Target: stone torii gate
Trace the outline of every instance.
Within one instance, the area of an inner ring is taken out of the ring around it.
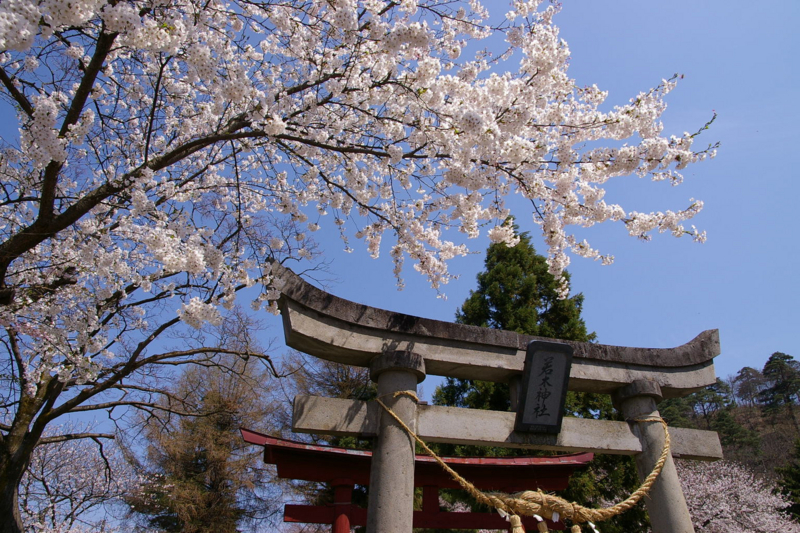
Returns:
[[[568,390],[609,394],[628,423],[564,417],[558,433],[531,433],[515,430],[515,413],[420,405],[407,396],[391,396],[396,391],[414,391],[427,374],[508,383],[511,387],[512,409],[522,384],[527,345],[532,341],[553,341],[510,332],[444,322],[387,311],[344,300],[314,287],[286,268],[277,267],[276,272],[282,294],[279,302],[287,345],[322,359],[369,368],[372,379],[377,382],[379,396],[423,441],[563,451],[634,455],[641,480],[650,473],[664,445],[664,432],[660,425],[633,421],[659,417],[656,403],[663,398],[683,397],[716,382],[712,359],[721,352],[717,330],[706,331],[682,346],[666,349],[633,348],[558,340],[572,348],[573,356],[568,382]],[[297,396],[293,408],[293,432],[376,437],[371,469],[367,533],[411,533],[413,512],[414,447],[406,432],[374,402]],[[654,533],[688,533],[694,531],[672,458],[668,459],[645,501]],[[672,457],[714,461],[722,458],[721,445],[715,432],[670,427]]]

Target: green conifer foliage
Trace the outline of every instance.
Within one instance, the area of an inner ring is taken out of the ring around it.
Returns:
[[[700,419],[697,426],[702,429],[708,430],[712,429],[713,421],[715,414],[725,408],[729,407],[732,403],[730,387],[721,379],[717,378],[716,383],[700,390],[694,393],[686,398],[696,414]]]
[[[776,471],[780,477],[779,484],[782,493],[786,495],[791,499],[792,504],[785,510],[792,514],[795,520],[800,520],[800,438],[794,442],[794,449],[789,462],[783,467],[776,469]]]
[[[579,341],[592,341],[597,335],[588,332],[581,315],[583,300],[582,294],[563,300],[558,299],[557,283],[554,277],[550,274],[544,257],[536,253],[527,234],[523,233],[517,246],[509,247],[503,244],[493,244],[488,248],[485,261],[485,270],[477,275],[478,289],[473,291],[456,314],[456,321],[460,323],[513,331],[530,335]]]
[[[492,244],[486,252],[485,270],[477,275],[478,288],[470,294],[456,314],[456,323],[507,330],[535,336],[587,342],[596,339],[595,333],[589,333],[581,316],[584,295],[580,294],[564,300],[558,300],[558,288],[555,278],[549,273],[545,258],[536,252],[527,233],[522,233],[518,246],[510,247],[503,244]],[[448,378],[443,386],[434,393],[434,404],[506,411],[510,406],[508,386],[504,384]]]
[[[658,406],[659,412],[669,426],[687,428],[697,429],[698,427],[695,421],[696,417],[693,404],[687,396],[683,398],[672,398],[663,400]]]
[[[782,407],[786,407],[796,430],[800,431],[794,407],[800,398],[800,362],[796,361],[792,356],[781,352],[775,352],[769,358],[762,372],[765,379],[769,382],[770,386],[761,391],[759,395],[764,403],[765,411],[771,414],[778,414]]]
[[[759,437],[758,433],[742,425],[734,415],[736,405],[731,388],[727,383],[718,378],[715,384],[706,387],[684,398],[673,398],[662,401],[658,406],[660,414],[670,426],[716,431],[719,435],[726,459],[739,459],[743,457],[753,459],[761,454]]]
[[[729,407],[718,411],[711,424],[710,429],[718,433],[723,448],[727,451],[726,458],[731,459],[731,455],[739,455],[734,452],[741,450],[752,455],[759,455],[760,449],[760,438],[757,432],[746,428],[736,420],[733,415],[732,408]]]

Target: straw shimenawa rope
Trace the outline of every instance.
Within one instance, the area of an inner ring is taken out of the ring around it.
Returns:
[[[513,533],[525,533],[518,515],[531,516],[540,515],[551,520],[554,513],[575,523],[600,522],[622,513],[633,507],[648,493],[661,471],[670,453],[670,437],[666,423],[660,416],[633,420],[635,422],[658,422],[662,424],[665,434],[665,441],[661,454],[652,471],[645,479],[639,488],[623,501],[607,508],[601,509],[588,508],[553,495],[548,495],[541,491],[526,491],[510,495],[496,492],[486,493],[479,490],[471,483],[462,477],[449,466],[434,452],[388,407],[378,397],[376,401],[443,469],[449,473],[456,482],[480,503],[493,507],[510,516]],[[416,402],[420,402],[414,391],[399,391],[389,394],[394,398],[401,396],[407,396]]]

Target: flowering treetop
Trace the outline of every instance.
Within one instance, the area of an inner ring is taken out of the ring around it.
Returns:
[[[561,275],[572,253],[611,262],[570,230],[614,220],[642,239],[655,230],[704,240],[704,234],[683,225],[703,207],[693,199],[685,209],[645,214],[604,201],[604,184],[611,178],[633,174],[679,183],[683,167],[712,155],[714,150],[693,151],[694,135],[662,137],[663,97],[676,85],[673,78],[608,111],[599,110],[607,94],[596,87],[577,87],[567,74],[569,50],[551,21],[558,8],[535,0],[515,2],[501,25],[489,26],[487,11],[476,1],[459,4],[435,0],[184,1],[4,0],[0,10],[0,77],[3,98],[18,110],[19,144],[8,143],[0,156],[0,317],[10,358],[19,369],[23,394],[35,395],[42,376],[56,376],[61,383],[79,385],[125,372],[127,361],[145,361],[151,341],[180,319],[192,326],[219,321],[219,307],[232,307],[237,290],[257,284],[263,288],[252,306],[274,308],[280,285],[272,279],[270,263],[291,258],[312,258],[310,233],[327,223],[363,241],[374,258],[387,246],[399,278],[405,258],[437,288],[449,279],[447,261],[468,251],[452,229],[471,239],[485,230],[493,241],[515,244],[505,198],[514,193],[528,200],[546,241],[551,272]],[[506,52],[495,57],[483,52],[464,58],[476,42],[503,36]]]
[[[705,463],[693,461],[678,461],[676,465],[695,530],[699,533],[720,533],[730,531],[739,531],[745,533],[770,533],[776,531],[788,533],[800,533],[800,524],[793,521],[785,509],[791,504],[790,500],[776,492],[775,483],[767,477],[750,471],[743,465],[729,461],[721,461],[713,463]]]

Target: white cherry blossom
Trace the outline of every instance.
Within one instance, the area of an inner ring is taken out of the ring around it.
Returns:
[[[774,482],[761,474],[750,471],[743,465],[729,461],[721,461],[713,463],[704,463],[697,461],[678,461],[676,465],[693,524],[697,533],[722,533],[732,531],[739,531],[747,533],[770,533],[776,531],[788,533],[800,533],[800,524],[792,520],[785,510],[791,503],[788,498],[776,493]]]
[[[532,209],[512,215],[538,223],[547,246],[550,271],[560,277],[573,254],[609,263],[614,259],[573,230],[616,221],[639,239],[661,232],[703,240],[706,234],[686,224],[704,207],[699,199],[659,212],[618,205],[605,196],[605,183],[632,174],[653,178],[652,190],[683,181],[683,168],[714,155],[714,147],[697,148],[697,134],[664,136],[660,119],[677,79],[667,80],[625,102],[595,86],[578,87],[568,74],[569,47],[559,36],[556,5],[516,0],[496,14],[497,27],[479,2],[350,0],[291,2],[200,1],[6,0],[0,3],[0,86],[17,111],[18,139],[7,139],[0,157],[0,319],[8,380],[3,436],[23,459],[49,422],[87,403],[124,390],[157,359],[205,357],[203,351],[164,351],[156,339],[186,324],[195,328],[222,320],[241,290],[250,289],[253,308],[276,312],[280,292],[270,266],[276,261],[313,266],[318,249],[308,235],[327,225],[336,229],[346,250],[363,249],[374,258],[388,248],[400,287],[406,260],[438,290],[452,278],[447,262],[470,251],[465,241],[486,233],[492,241],[515,244],[503,222],[512,214],[506,198],[520,195]],[[473,52],[486,46],[508,47],[495,57]],[[0,471],[10,469],[11,453],[0,460]]]

